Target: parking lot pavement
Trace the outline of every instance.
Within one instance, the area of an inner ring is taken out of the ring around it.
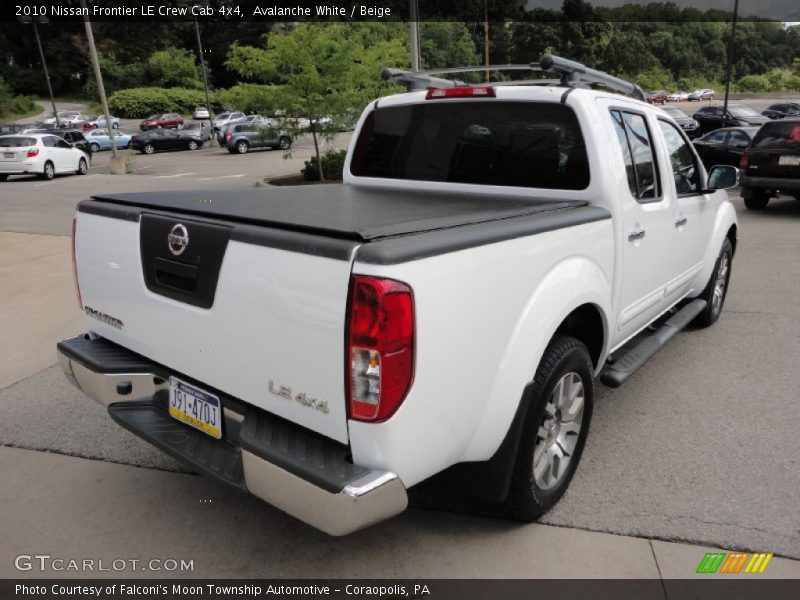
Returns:
[[[205,148],[195,151],[164,152],[151,155],[135,154],[134,159],[135,174],[120,176],[109,175],[110,151],[95,153],[88,176],[59,176],[51,181],[42,181],[33,176],[15,176],[0,184],[0,231],[63,235],[69,235],[76,203],[97,193],[116,192],[137,192],[191,189],[221,190],[239,187],[252,187],[265,178],[297,173],[314,153],[313,144],[307,138],[301,138],[293,147],[289,159],[280,151],[254,151],[244,155],[235,155],[218,148]],[[331,146],[337,148],[346,148],[351,136],[346,133],[336,137]]]
[[[136,558],[143,564],[152,559],[193,560],[193,570],[176,574],[187,577],[384,578],[558,578],[587,577],[630,579],[658,579],[661,572],[677,578],[690,578],[709,549],[675,544],[652,544],[649,540],[483,518],[471,518],[468,527],[460,516],[412,508],[397,518],[343,538],[332,538],[304,525],[252,497],[205,478],[10,448],[0,448],[0,471],[9,474],[0,492],[0,536],[12,557],[22,553],[45,552],[53,557]],[[769,577],[800,577],[800,563],[774,557],[765,575]],[[1,560],[0,578],[42,575],[15,571],[12,560]],[[142,572],[140,567],[103,576],[173,576],[177,573]],[[81,573],[48,573],[44,576],[80,576]]]
[[[800,442],[796,429],[800,419],[800,380],[791,376],[800,344],[800,306],[796,297],[800,277],[800,204],[792,199],[775,199],[764,212],[746,211],[734,193],[734,203],[740,215],[740,235],[729,296],[721,319],[712,329],[682,332],[618,391],[599,387],[592,428],[580,468],[562,502],[542,520],[562,528],[527,526],[460,513],[476,508],[455,498],[414,492],[414,509],[374,530],[343,541],[332,541],[255,500],[228,491],[209,480],[160,471],[181,471],[177,464],[111,423],[101,409],[72,388],[53,366],[0,390],[0,444],[97,459],[69,463],[70,480],[42,481],[46,474],[60,470],[48,462],[38,471],[36,455],[23,461],[3,448],[0,455],[13,456],[1,466],[6,478],[0,492],[31,502],[12,518],[0,512],[0,539],[24,545],[75,540],[85,528],[89,540],[97,540],[122,522],[115,502],[129,510],[130,539],[97,548],[156,551],[160,543],[177,550],[226,547],[226,564],[208,566],[212,574],[225,567],[229,574],[261,573],[256,564],[267,565],[271,574],[296,575],[305,559],[314,561],[337,551],[337,575],[365,573],[357,560],[376,566],[370,575],[485,573],[481,565],[507,561],[492,573],[538,573],[534,557],[545,551],[543,531],[560,531],[564,527],[692,543],[729,549],[771,552],[800,559],[800,514],[797,510],[797,492],[800,488]],[[44,221],[47,228],[67,231],[75,201],[88,193],[75,185],[93,179],[72,177],[56,188],[60,193],[27,192],[35,207],[1,197],[3,223]],[[155,189],[179,189],[194,179],[96,176],[100,190],[125,189],[129,181]],[[53,291],[46,280],[31,278],[31,294],[59,296],[54,306],[73,306],[72,290]],[[199,528],[198,495],[208,493],[219,500],[208,529]],[[55,308],[36,318],[49,327],[53,343],[58,339]],[[243,544],[234,546],[227,529],[230,519],[243,525]],[[414,558],[403,558],[404,571],[394,567],[399,540]],[[191,512],[167,513],[166,522],[159,515],[164,506],[194,506]],[[3,278],[3,287],[17,287],[25,268],[17,268],[16,275]],[[32,530],[17,525],[17,514],[21,524],[38,517],[49,526]],[[64,501],[63,514],[48,503],[50,495]],[[93,526],[76,516],[89,505]],[[67,261],[52,268],[66,278]],[[149,468],[130,470],[110,461]],[[29,182],[10,183],[24,192]],[[276,153],[263,153],[265,166],[271,159]],[[12,506],[0,498],[0,511]]]

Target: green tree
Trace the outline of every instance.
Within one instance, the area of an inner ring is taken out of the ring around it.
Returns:
[[[386,31],[384,36],[374,24],[331,24],[301,23],[289,30],[273,32],[268,36],[266,49],[234,45],[229,52],[226,66],[247,80],[272,85],[259,91],[271,95],[273,110],[280,110],[288,123],[288,129],[296,135],[305,131],[299,120],[306,119],[313,139],[321,181],[325,180],[320,153],[320,138],[329,140],[337,133],[339,123],[352,119],[353,114],[376,96],[376,91],[388,89],[379,80],[380,68],[386,64],[408,64],[408,55],[405,46]],[[368,40],[373,43],[368,47],[364,44]]]
[[[164,50],[153,52],[147,60],[147,69],[151,85],[168,88],[172,87],[193,88],[202,88],[202,80],[194,54],[187,50],[171,47]]]

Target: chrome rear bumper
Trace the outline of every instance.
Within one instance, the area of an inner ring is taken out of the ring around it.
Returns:
[[[345,461],[341,446],[316,434],[254,408],[248,408],[245,415],[225,408],[227,430],[222,440],[216,440],[170,417],[166,411],[169,373],[157,364],[146,370],[146,359],[141,359],[133,372],[105,372],[100,363],[110,350],[117,362],[111,371],[124,369],[124,362],[119,355],[128,351],[105,340],[88,340],[81,336],[59,343],[58,348],[59,364],[69,380],[88,396],[107,408],[112,418],[128,430],[200,471],[247,491],[287,513],[331,535],[344,535],[389,518],[404,511],[408,504],[406,489],[397,475],[392,472],[360,468]],[[94,342],[99,346],[96,359],[86,360]],[[252,432],[262,431],[267,427],[280,434],[266,437]],[[321,454],[310,457],[312,448],[321,449]],[[280,446],[269,438],[281,438]]]

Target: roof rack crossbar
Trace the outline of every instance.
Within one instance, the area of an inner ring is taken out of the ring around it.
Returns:
[[[433,74],[451,74],[473,72],[524,70],[538,72],[550,72],[558,75],[560,79],[556,81],[547,79],[535,80],[492,82],[492,85],[551,85],[558,83],[566,87],[584,87],[592,83],[602,85],[640,100],[645,100],[644,92],[640,86],[597,70],[591,69],[580,63],[552,55],[543,55],[538,63],[459,67],[414,72],[398,69],[384,68],[380,76],[385,80],[404,85],[408,91],[417,91],[432,88],[446,88],[470,85],[459,80],[434,77]]]

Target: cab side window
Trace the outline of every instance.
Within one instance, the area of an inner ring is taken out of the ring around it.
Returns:
[[[611,115],[625,164],[629,187],[632,194],[641,203],[657,201],[661,196],[658,184],[658,172],[653,150],[652,137],[644,117],[640,114],[618,110],[612,110]]]
[[[669,155],[677,193],[680,195],[695,194],[699,193],[702,188],[700,184],[700,173],[694,153],[679,131],[669,122],[658,120],[659,126],[665,141],[667,150]]]

